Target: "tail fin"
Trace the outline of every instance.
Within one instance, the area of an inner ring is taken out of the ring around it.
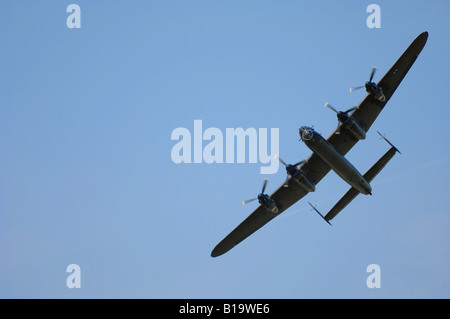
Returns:
[[[315,207],[316,206],[314,206],[309,202],[308,202],[311,207],[327,222],[331,227],[332,225],[327,218],[323,216]]]
[[[383,140],[384,140],[392,147],[400,154],[401,154],[401,153],[388,139],[378,131],[377,132]]]

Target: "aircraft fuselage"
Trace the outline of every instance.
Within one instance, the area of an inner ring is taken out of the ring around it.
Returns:
[[[372,189],[370,185],[353,165],[342,155],[335,149],[318,133],[311,128],[310,127],[302,126],[299,131],[300,136],[302,140],[306,145],[310,149],[323,160],[327,163],[328,166],[339,176],[349,184],[361,193],[366,195],[371,193]]]

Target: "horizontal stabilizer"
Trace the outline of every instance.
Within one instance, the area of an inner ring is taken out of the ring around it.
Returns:
[[[391,146],[391,148],[370,168],[363,176],[366,181],[370,183],[375,177],[385,166],[392,158],[398,150],[389,142],[388,142]],[[352,187],[335,205],[327,214],[324,219],[328,221],[332,219],[348,205],[359,193],[356,189]]]

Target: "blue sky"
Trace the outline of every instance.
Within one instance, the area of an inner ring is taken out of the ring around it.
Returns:
[[[387,1],[329,1],[311,2],[289,1],[173,1],[3,1],[0,6],[0,277],[0,298],[450,298],[449,171],[448,125],[449,23],[449,1],[411,1],[407,3]],[[307,205],[308,200],[326,213],[349,188],[334,172],[327,175],[313,192],[222,257],[210,258],[212,248],[258,206],[254,203],[243,207],[241,201],[258,194],[264,177],[269,177],[268,192],[273,192],[286,178],[283,167],[274,175],[260,175],[260,163],[176,164],[171,160],[172,130],[183,126],[193,132],[194,120],[202,120],[203,128],[279,128],[280,156],[291,164],[309,156],[312,152],[299,140],[298,127],[311,124],[326,137],[337,127],[336,115],[324,107],[325,101],[342,110],[357,105],[366,94],[361,91],[350,94],[347,88],[365,83],[373,65],[379,67],[374,80],[379,80],[415,38],[425,30],[430,36],[423,51],[369,132],[366,140],[357,144],[346,157],[363,173],[389,148],[375,132],[382,131],[401,150],[372,183],[373,196],[359,196],[328,226]],[[73,2],[81,7],[81,29],[66,28],[67,6]],[[368,29],[366,7],[373,2],[381,7],[381,29]],[[381,265],[381,289],[366,287],[367,265]],[[66,287],[68,264],[78,264],[81,269],[81,289]]]

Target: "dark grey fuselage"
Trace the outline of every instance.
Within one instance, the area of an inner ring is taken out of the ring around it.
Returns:
[[[361,193],[366,195],[371,194],[372,189],[370,185],[353,165],[324,139],[321,135],[309,127],[304,126],[299,129],[300,136],[304,143],[316,154],[329,165],[328,166],[338,175],[350,185]]]

